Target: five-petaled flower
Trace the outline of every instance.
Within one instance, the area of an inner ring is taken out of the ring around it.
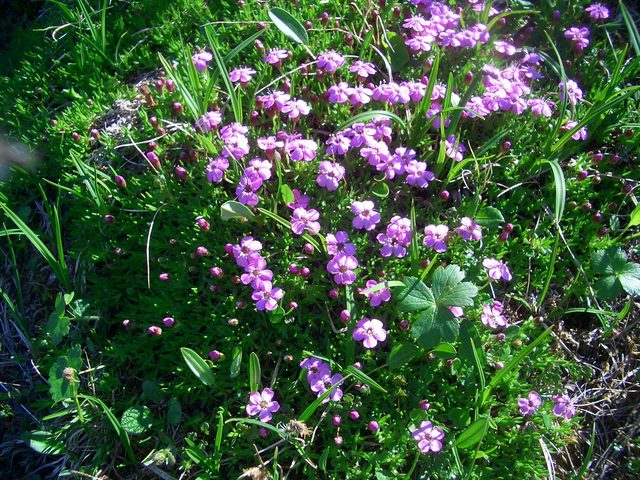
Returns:
[[[435,454],[441,451],[443,444],[442,442],[445,435],[443,430],[437,427],[434,427],[430,421],[423,421],[418,428],[414,429],[411,433],[413,437],[418,443],[418,447],[422,453],[429,454]]]
[[[379,342],[385,341],[387,337],[387,333],[382,322],[377,319],[371,319],[364,317],[357,324],[352,334],[353,339],[362,343],[365,348],[372,349],[376,347]]]
[[[265,388],[260,392],[252,392],[249,397],[249,403],[246,407],[246,411],[249,416],[258,416],[258,419],[263,422],[269,422],[272,418],[273,414],[280,410],[279,402],[273,400],[274,393],[270,388]]]
[[[542,404],[542,400],[540,396],[537,392],[532,390],[528,395],[527,398],[519,398],[518,403],[521,414],[528,416],[533,415]]]

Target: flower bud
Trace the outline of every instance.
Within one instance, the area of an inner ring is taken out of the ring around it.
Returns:
[[[116,218],[112,215],[108,214],[104,216],[103,219],[105,223],[110,224],[114,223],[116,220]]]
[[[124,319],[122,323],[123,328],[128,329],[132,327],[133,326],[133,322],[131,320],[127,319]]]
[[[375,432],[379,430],[379,426],[378,422],[371,420],[368,425],[368,429],[373,432]]]
[[[349,418],[354,421],[356,421],[360,419],[360,415],[358,411],[356,410],[351,410],[349,413]]]
[[[306,267],[303,267],[300,272],[301,276],[304,278],[308,278],[310,275],[310,269]]]
[[[209,252],[208,251],[204,246],[199,246],[198,248],[197,246],[196,252],[195,250],[196,255],[200,257],[207,256]]]
[[[309,254],[309,255],[314,253],[314,246],[309,243],[305,243],[303,247],[303,251],[305,254]]]
[[[342,421],[341,416],[338,415],[334,415],[332,418],[332,423],[334,426],[338,426],[340,425]]]
[[[339,294],[337,290],[335,289],[330,289],[328,293],[329,298],[333,299],[337,299],[339,296]]]
[[[121,188],[123,189],[126,188],[127,184],[125,179],[124,177],[120,175],[116,175],[114,178],[114,182]]]
[[[427,411],[430,409],[430,403],[425,399],[419,401],[419,406],[422,410]]]
[[[223,275],[223,271],[221,267],[215,266],[213,267],[211,267],[209,271],[211,275],[212,276],[216,278],[221,278]]]
[[[209,222],[205,219],[201,217],[197,219],[196,224],[202,231],[209,231],[210,227],[210,226]]]
[[[163,319],[163,323],[165,327],[170,328],[174,327],[176,323],[175,319],[172,317],[166,317]]]
[[[289,272],[294,275],[298,275],[300,273],[300,269],[298,265],[294,264],[290,264],[288,268]]]
[[[294,301],[290,302],[289,307],[291,310],[295,310],[299,307],[298,306],[297,302],[292,302]]]
[[[223,358],[224,356],[224,354],[216,350],[211,350],[208,355],[211,360],[215,361]]]
[[[170,279],[170,274],[165,272],[166,273],[161,273],[159,276],[159,280],[164,282],[168,282]]]
[[[237,318],[232,318],[228,320],[228,324],[233,327],[237,326],[239,322]]]
[[[148,329],[148,331],[149,335],[154,336],[159,336],[162,334],[162,330],[160,327],[156,326],[150,326]]]
[[[348,323],[351,318],[351,316],[348,310],[345,309],[340,312],[340,319],[342,322],[343,323]]]

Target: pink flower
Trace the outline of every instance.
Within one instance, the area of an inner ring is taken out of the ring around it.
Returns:
[[[248,256],[246,267],[245,265],[245,273],[241,275],[241,280],[243,284],[248,285],[250,284],[254,289],[259,289],[262,282],[271,281],[273,277],[273,271],[266,269],[267,264],[265,259],[257,253],[254,253]]]
[[[586,141],[588,137],[588,133],[587,128],[583,126],[570,136],[571,138],[577,141],[579,140]],[[567,120],[565,124],[561,127],[565,131],[570,131],[578,125],[578,122],[573,120]]]
[[[351,210],[356,216],[352,222],[353,227],[357,229],[364,229],[368,231],[373,230],[378,222],[379,223],[381,218],[379,213],[374,209],[375,207],[372,201],[367,200],[363,201],[356,201],[352,203]]]
[[[357,106],[366,104],[370,102],[372,94],[372,90],[368,88],[361,86],[356,86],[348,90],[349,99],[351,106]]]
[[[501,302],[495,301],[494,300],[493,304],[484,304],[481,316],[481,320],[484,325],[494,330],[499,329],[505,328],[508,323],[506,318],[503,314],[503,306]]]
[[[240,243],[232,246],[231,252],[235,259],[237,265],[241,267],[246,267],[249,263],[249,259],[252,254],[259,252],[262,248],[262,244],[251,236],[247,236],[242,239]]]
[[[301,115],[305,116],[309,114],[311,110],[307,103],[303,100],[299,99],[293,99],[285,103],[281,110],[282,112],[287,114],[290,119],[295,120],[299,119]]]
[[[341,253],[348,255],[355,255],[355,246],[351,243],[349,243],[349,238],[347,233],[343,231],[339,231],[334,234],[330,233],[326,234],[327,252],[331,255],[337,255]]]
[[[567,101],[574,106],[583,100],[583,92],[575,81],[569,79],[566,84],[566,93],[568,98]],[[560,82],[558,86],[559,90],[559,97],[560,101],[564,101],[565,91],[564,82]]]
[[[352,73],[356,73],[359,79],[363,80],[370,76],[375,74],[376,70],[375,66],[371,63],[367,62],[363,62],[362,60],[356,60],[353,64],[348,70]]]
[[[224,172],[229,168],[229,164],[228,160],[224,157],[217,157],[212,161],[210,162],[206,170],[207,175],[207,179],[209,182],[216,183],[220,182],[224,176]]]
[[[446,225],[435,225],[431,224],[424,228],[425,237],[423,240],[424,245],[435,250],[438,253],[444,253],[447,249],[447,240],[449,229]]]
[[[599,3],[594,3],[585,8],[585,10],[589,15],[591,20],[603,20],[609,18],[610,14],[609,9],[605,6]]]
[[[244,174],[250,176],[256,176],[263,180],[268,180],[272,174],[271,170],[273,166],[269,160],[264,160],[260,158],[254,158],[249,161],[249,168],[248,166]]]
[[[554,105],[542,99],[538,98],[534,98],[527,101],[528,106],[531,108],[531,111],[534,116],[540,116],[551,117],[552,113],[552,106]]]
[[[502,40],[498,40],[494,42],[494,48],[497,52],[507,56],[513,56],[516,52],[516,48],[514,45]]]
[[[582,27],[572,27],[564,31],[564,36],[572,42],[575,50],[579,53],[583,51],[590,43],[589,36],[590,33],[588,28]]]
[[[300,208],[307,209],[309,202],[309,197],[303,194],[297,189],[293,189],[292,192],[294,196],[294,201],[287,204],[288,207],[292,209]]]
[[[301,139],[286,142],[286,149],[292,161],[302,161],[309,162],[315,158],[318,145],[313,140]]]
[[[456,306],[451,306],[446,308],[448,308],[448,309],[455,318],[460,318],[464,315],[464,311],[462,307]]]
[[[331,86],[326,92],[327,98],[330,103],[337,103],[341,104],[349,101],[349,95],[351,91],[351,88],[347,82],[342,82]]]
[[[203,71],[207,69],[208,64],[212,59],[213,57],[211,53],[204,51],[192,55],[192,61],[197,71]]]
[[[365,287],[362,291],[364,296],[369,299],[369,302],[372,307],[378,307],[383,303],[388,302],[391,298],[391,294],[390,290],[386,286],[386,282],[382,282],[385,286],[377,291],[373,292],[366,293],[366,291],[379,284],[376,280],[367,280]]]
[[[239,202],[249,206],[254,206],[258,204],[259,198],[256,192],[262,185],[262,180],[256,175],[247,174],[241,177],[235,192]]]
[[[339,132],[329,137],[325,143],[325,150],[327,155],[341,156],[345,155],[349,150],[351,146],[350,140],[343,132]]]
[[[310,386],[315,383],[318,379],[330,374],[330,368],[329,364],[318,358],[313,357],[311,358],[306,358],[300,363],[300,367],[307,370],[307,379]]]
[[[324,161],[319,164],[318,171],[319,169],[319,175],[317,178],[317,184],[321,187],[325,188],[330,191],[334,191],[337,190],[340,181],[344,179],[345,173],[345,168],[337,162]]]
[[[319,212],[313,209],[296,208],[293,213],[291,221],[291,230],[297,235],[301,235],[305,229],[314,235],[319,233],[321,227],[318,221],[319,216]]]
[[[358,266],[358,261],[354,256],[343,253],[340,253],[332,258],[328,263],[326,268],[328,272],[332,274],[334,282],[339,285],[350,285],[355,281],[356,277],[354,271]]]
[[[246,407],[246,411],[249,416],[258,416],[259,420],[263,422],[269,422],[272,418],[272,414],[277,412],[280,408],[279,402],[273,401],[274,393],[270,388],[265,388],[260,392],[251,392],[249,399],[249,403]]]
[[[258,288],[253,291],[252,298],[256,303],[256,308],[260,311],[266,310],[271,311],[275,310],[279,307],[277,301],[283,298],[285,292],[281,289],[277,287],[274,288],[271,281],[264,281],[259,283]]]
[[[343,378],[342,374],[337,374],[331,375],[330,370],[321,376],[319,375],[315,377],[313,383],[310,382],[310,387],[312,391],[316,393],[319,398],[322,395],[334,385],[342,382]],[[322,404],[329,402],[330,400],[334,402],[339,402],[343,396],[343,392],[340,388],[336,388],[323,400]]]
[[[467,241],[474,240],[478,241],[482,239],[482,235],[481,228],[475,221],[468,217],[463,217],[461,220],[460,226],[454,230],[460,235],[460,237]]]
[[[407,174],[406,181],[407,185],[415,185],[421,188],[427,188],[429,184],[435,177],[434,172],[429,171],[426,163],[414,160],[412,160],[407,163],[405,170]]]
[[[445,150],[448,157],[453,159],[457,162],[462,161],[463,155],[466,151],[466,147],[460,143],[456,146],[457,141],[455,135],[449,135],[445,140]]]
[[[499,260],[495,259],[490,259],[488,258],[483,260],[483,266],[487,271],[489,278],[496,280],[504,279],[506,281],[511,281],[512,277],[511,273],[508,268],[506,264]]]
[[[445,435],[443,430],[434,426],[430,421],[423,421],[418,428],[413,430],[411,433],[413,437],[418,443],[418,447],[422,453],[429,454],[435,454],[441,451],[443,446],[442,441]]]
[[[319,55],[317,61],[317,66],[318,70],[330,73],[334,72],[345,63],[345,57],[342,55],[332,50],[331,50]]]
[[[240,67],[234,69],[229,72],[229,77],[232,82],[236,83],[240,83],[242,87],[246,87],[256,73],[254,69],[246,67]]]
[[[370,319],[365,317],[357,323],[356,328],[353,332],[352,336],[355,341],[361,342],[365,348],[372,349],[376,347],[379,342],[385,341],[387,337],[387,333],[382,322],[377,319]]]
[[[288,58],[291,52],[287,50],[281,49],[272,49],[267,52],[265,57],[263,58],[263,62],[268,63],[279,69],[282,65],[282,60]]]
[[[554,402],[553,410],[553,414],[559,417],[563,417],[567,420],[569,420],[576,414],[576,409],[571,399],[568,395],[565,394],[561,395],[555,395],[552,397]]]
[[[526,398],[519,398],[518,403],[520,411],[523,415],[528,416],[533,415],[542,404],[541,396],[535,391],[531,391]]]
[[[220,112],[216,111],[209,111],[202,116],[195,124],[195,126],[203,131],[208,132],[216,128],[222,121],[222,117]]]

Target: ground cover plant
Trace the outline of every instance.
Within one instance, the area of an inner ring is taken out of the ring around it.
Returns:
[[[3,384],[3,469],[17,476],[105,478],[575,478],[638,474],[636,430],[629,426],[611,440],[600,420],[608,408],[624,408],[632,426],[637,366],[630,360],[607,376],[584,351],[628,340],[627,351],[635,351],[635,298],[640,292],[636,242],[640,211],[636,206],[640,40],[632,11],[622,3],[433,1],[323,2],[48,1],[36,25],[15,32],[2,81],[3,125],[9,135],[41,152],[30,154],[7,142],[2,162],[13,165],[0,190],[3,255],[3,355],[9,370]]]

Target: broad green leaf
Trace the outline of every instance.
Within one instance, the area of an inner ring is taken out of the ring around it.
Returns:
[[[408,363],[420,354],[423,350],[411,343],[404,342],[395,344],[388,356],[387,363],[388,368],[393,369],[399,368]]]
[[[285,204],[286,205],[295,201],[295,198],[292,190],[287,184],[283,184],[280,189],[280,192],[282,200]]]
[[[457,265],[448,265],[446,268],[440,267],[434,271],[432,279],[432,289],[434,297],[438,299],[442,294],[446,290],[451,286],[461,282],[464,278],[464,274]]]
[[[32,431],[21,434],[20,439],[36,452],[46,455],[58,455],[64,453],[65,449],[64,442],[57,440],[51,432],[43,431]]]
[[[286,36],[296,43],[308,45],[309,39],[306,30],[302,24],[294,17],[286,11],[281,8],[271,8],[268,14],[275,26]]]
[[[475,445],[481,441],[485,435],[489,424],[488,419],[483,417],[478,419],[466,428],[455,440],[455,444],[458,448],[463,449],[468,448]]]
[[[155,402],[161,402],[165,398],[165,394],[156,382],[149,380],[145,380],[142,385],[143,394],[143,398],[150,401]]]
[[[451,313],[447,308],[434,305],[426,310],[411,325],[411,335],[417,342],[421,346],[426,349],[432,348],[444,341],[451,342],[455,341],[459,332],[459,321]]]
[[[126,410],[123,414],[120,422],[125,431],[132,434],[142,434],[151,428],[153,421],[151,414],[151,410],[147,407],[142,405],[136,405]]]
[[[371,188],[371,193],[376,196],[382,198],[386,198],[389,194],[390,190],[389,187],[386,182],[382,181],[380,182],[375,182],[373,186]]]
[[[230,377],[235,379],[239,375],[241,368],[241,364],[243,353],[241,347],[235,347],[233,351],[231,367],[230,368]]]
[[[211,386],[215,383],[215,377],[213,371],[207,364],[196,352],[188,348],[184,347],[180,349],[183,357],[187,365],[193,373],[200,381],[206,385]]]
[[[54,403],[71,397],[75,388],[74,383],[78,381],[78,377],[77,372],[82,368],[82,361],[80,357],[80,348],[74,347],[69,351],[68,355],[59,357],[50,369],[49,375],[50,392]]]
[[[622,286],[618,278],[614,275],[609,275],[601,278],[596,281],[595,286],[597,292],[599,296],[606,300],[614,299],[619,296],[622,292]]]
[[[566,199],[566,183],[562,169],[558,163],[554,161],[548,161],[553,173],[555,190],[555,218],[559,224],[564,211]]]
[[[434,354],[436,357],[443,358],[452,358],[456,356],[457,352],[454,346],[450,343],[443,342],[434,348],[430,353]]]
[[[390,59],[390,63],[392,70],[396,72],[401,70],[409,61],[409,53],[402,36],[394,32],[388,32],[386,36],[389,42],[388,47]]]
[[[626,228],[628,229],[629,228],[635,226],[640,225],[640,204],[638,204],[631,213],[629,222]]]
[[[627,263],[624,267],[616,272],[619,281],[625,291],[631,295],[640,295],[640,265],[636,263]]]
[[[415,312],[430,308],[435,308],[435,298],[433,292],[421,281],[417,278],[413,277],[407,277],[404,282],[407,287],[398,294],[398,310],[405,312]]]
[[[624,268],[627,263],[627,257],[623,250],[618,247],[611,246],[606,250],[599,250],[591,254],[591,265],[594,272],[603,274],[612,275]]]
[[[468,282],[461,282],[464,277],[464,274],[457,265],[450,265],[444,268],[440,267],[434,272],[432,280],[432,289],[436,303],[440,306],[457,306],[461,307],[473,305],[473,299],[478,293],[477,288],[472,284]]]
[[[476,222],[483,227],[490,228],[495,228],[505,221],[501,211],[494,207],[486,207],[481,209],[480,209],[475,217]]]
[[[251,209],[244,205],[236,201],[226,201],[221,207],[221,218],[226,221],[232,219],[251,219],[255,217]]]
[[[251,352],[249,360],[249,379],[250,391],[253,392],[257,391],[260,385],[261,373],[261,367],[258,355],[254,352]]]
[[[62,339],[69,333],[70,329],[71,319],[65,316],[59,316],[57,311],[55,311],[50,314],[46,326],[46,331],[51,340],[55,345],[59,344]]]
[[[167,408],[166,421],[169,426],[175,426],[179,424],[181,419],[182,414],[182,410],[180,402],[175,398],[171,398],[168,403]]]

